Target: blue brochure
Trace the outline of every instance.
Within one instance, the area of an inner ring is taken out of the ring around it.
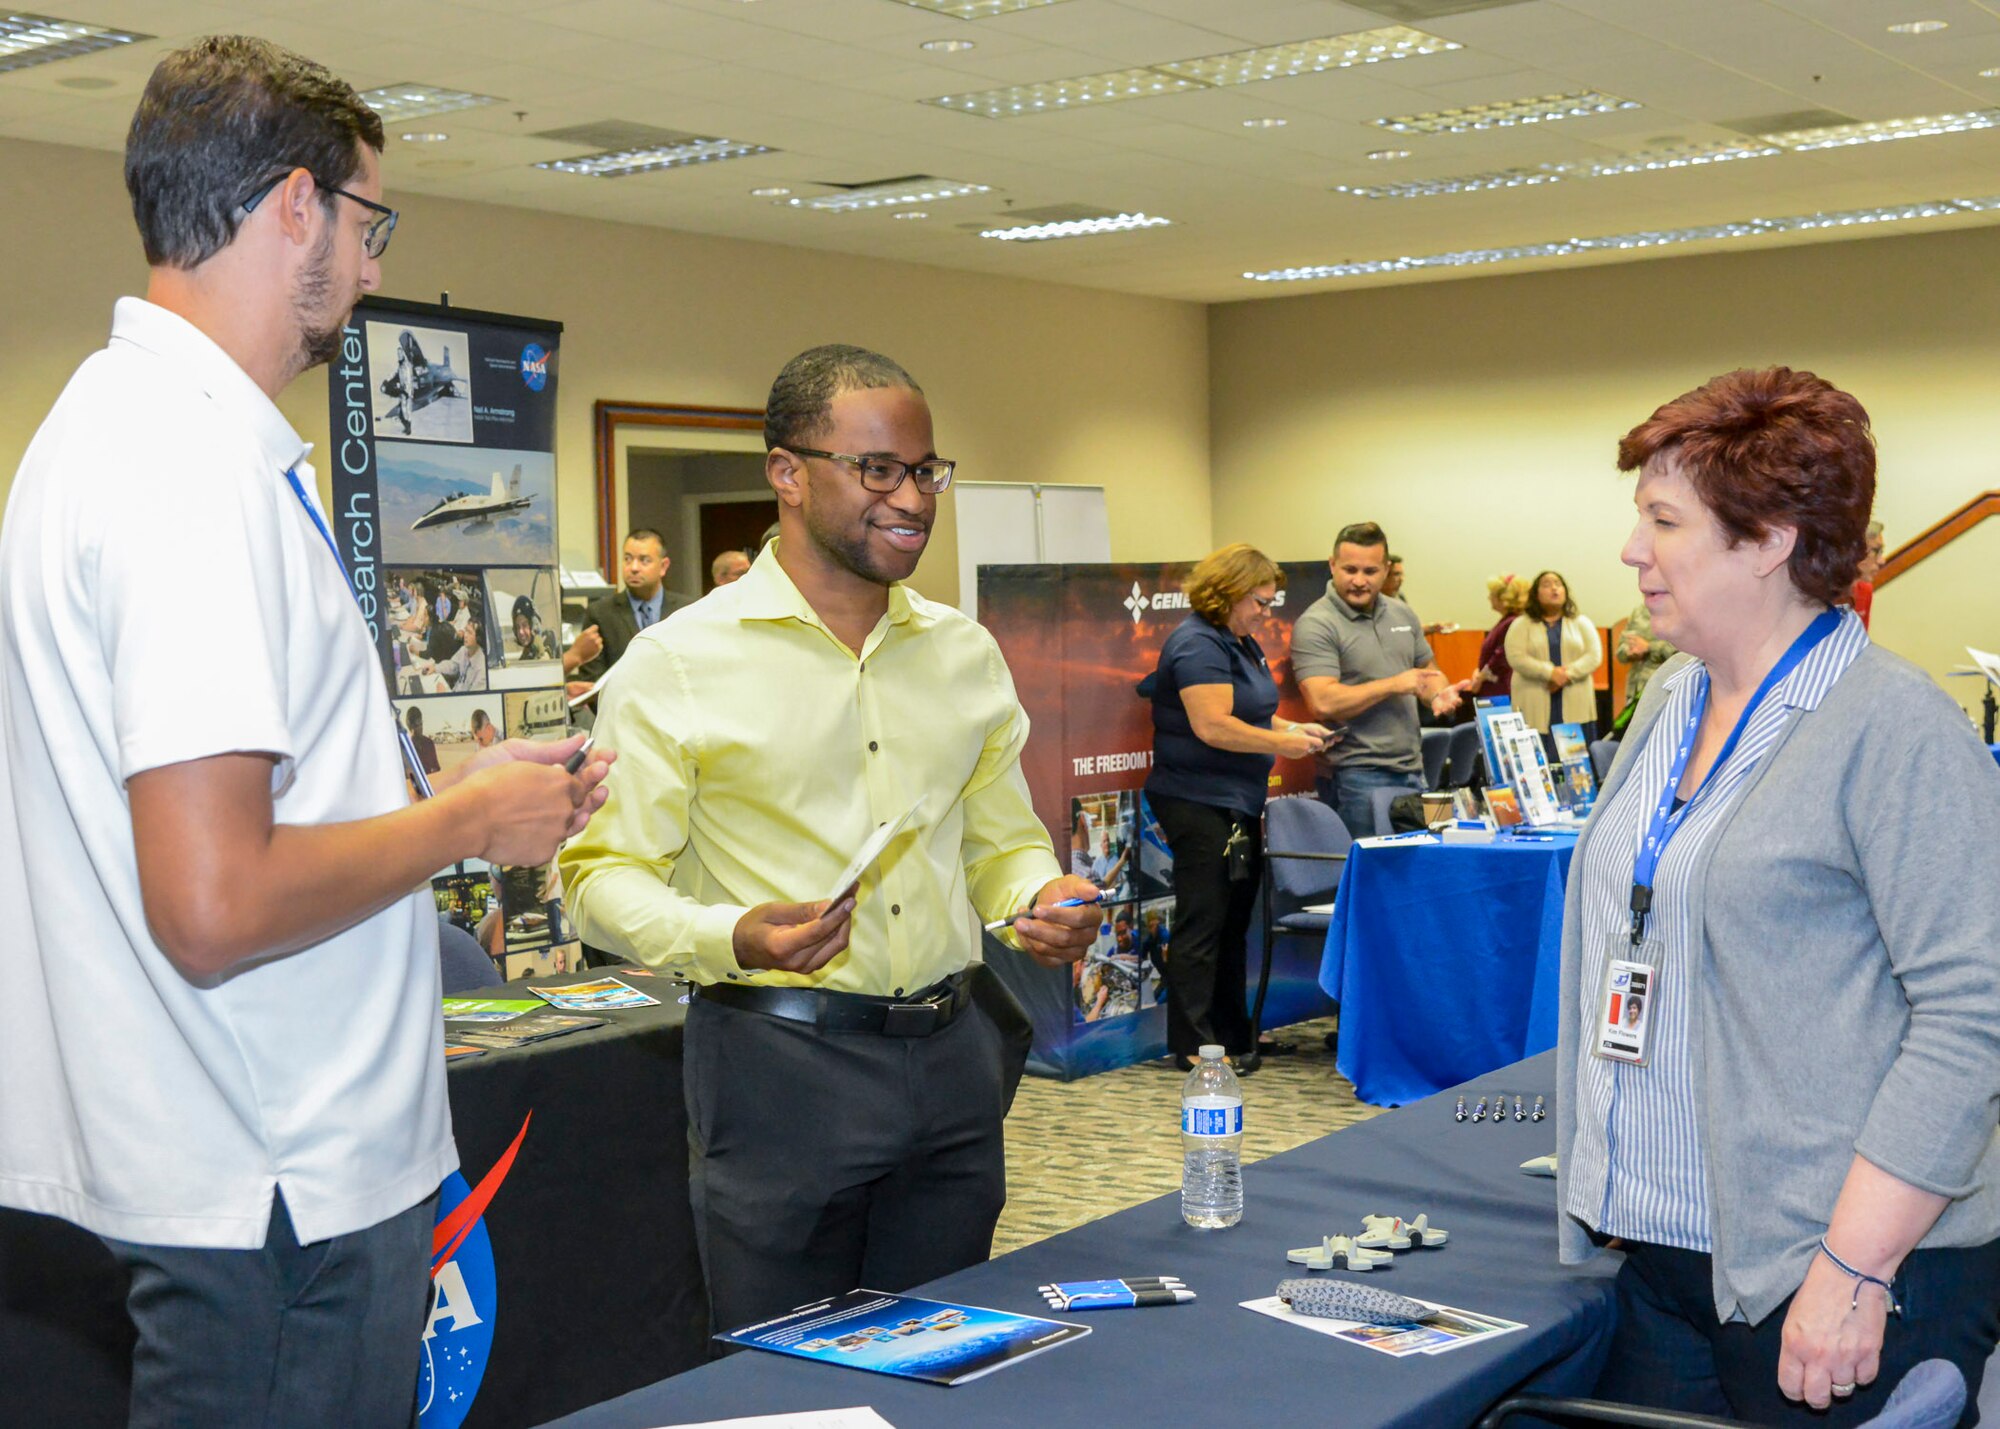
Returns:
[[[1088,1327],[987,1309],[864,1290],[858,1290],[800,1307],[771,1320],[715,1337],[726,1343],[948,1386],[965,1382],[1089,1333]]]

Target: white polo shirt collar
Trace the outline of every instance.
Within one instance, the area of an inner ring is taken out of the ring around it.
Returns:
[[[127,343],[157,356],[245,424],[280,473],[302,463],[312,450],[266,393],[212,338],[177,313],[141,298],[125,297],[115,303],[111,341]]]

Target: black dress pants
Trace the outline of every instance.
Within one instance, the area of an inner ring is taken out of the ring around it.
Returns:
[[[1151,794],[1147,795],[1173,856],[1174,908],[1166,971],[1168,1044],[1175,1055],[1193,1058],[1203,1044],[1218,1044],[1234,1057],[1251,1051],[1253,1035],[1246,1002],[1247,935],[1256,898],[1262,854],[1259,822],[1250,816],[1217,807]],[[1235,878],[1225,850],[1233,830],[1241,828],[1247,841],[1246,857],[1239,859]]]
[[[1976,1248],[1919,1250],[1908,1255],[1896,1279],[1904,1314],[1888,1319],[1877,1380],[1819,1412],[1783,1397],[1776,1382],[1789,1299],[1758,1324],[1717,1322],[1708,1254],[1650,1244],[1630,1244],[1616,1281],[1618,1322],[1610,1355],[1597,1387],[1599,1398],[1772,1425],[1795,1424],[1823,1429],[1845,1429],[1876,1417],[1901,1377],[1926,1358],[1951,1359],[1966,1375],[1970,1392],[1963,1427],[1978,1423],[1976,1404],[1983,1371],[2000,1333],[2000,1241]]]
[[[986,1260],[1006,1192],[1002,1123],[1026,1060],[1026,1016],[994,1004],[1006,991],[982,969],[975,969],[975,1001],[949,1025],[926,1038],[835,1032],[697,998],[690,1003],[683,1039],[692,1207],[715,1331],[736,1329],[820,1298],[859,1288],[896,1292]]]

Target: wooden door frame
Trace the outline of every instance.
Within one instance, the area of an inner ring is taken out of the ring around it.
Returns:
[[[598,400],[593,407],[593,433],[598,535],[599,570],[608,574],[617,571],[622,532],[619,520],[617,455],[619,434],[629,429],[700,431],[763,431],[764,409],[700,406],[624,401]]]

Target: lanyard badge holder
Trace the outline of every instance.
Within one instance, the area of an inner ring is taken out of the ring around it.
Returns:
[[[1646,937],[1657,870],[1666,848],[1717,771],[1727,765],[1752,717],[1774,687],[1794,670],[1840,623],[1839,613],[1829,610],[1819,615],[1791,645],[1758,687],[1694,795],[1677,809],[1673,806],[1705,711],[1710,686],[1704,670],[1665,781],[1635,862],[1629,901],[1631,920],[1627,939],[1612,938],[1591,1033],[1593,1055],[1638,1066],[1647,1065],[1647,1031],[1661,992],[1663,950],[1657,940]]]
[[[283,474],[287,482],[332,555],[352,595],[352,583],[331,532],[308,497],[294,469],[289,467]],[[391,700],[391,715],[406,768],[420,797],[427,799],[435,795],[411,738],[399,719]]]

